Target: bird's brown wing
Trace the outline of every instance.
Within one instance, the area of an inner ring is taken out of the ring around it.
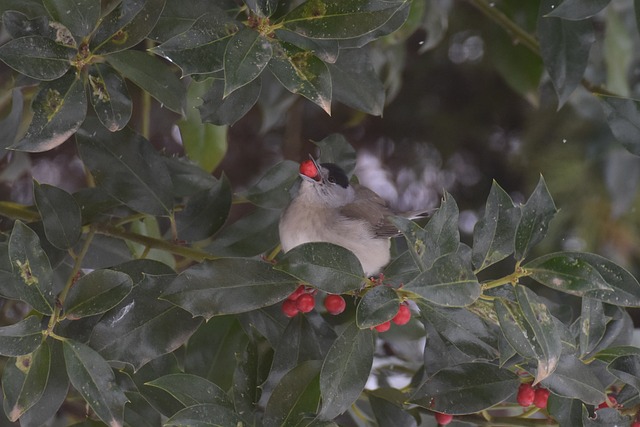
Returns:
[[[386,201],[373,191],[366,187],[360,186],[355,187],[356,195],[356,201],[346,205],[340,209],[340,213],[346,217],[362,219],[370,224],[372,231],[376,237],[386,238],[399,235],[399,229],[388,220],[389,216],[395,215],[388,206]]]

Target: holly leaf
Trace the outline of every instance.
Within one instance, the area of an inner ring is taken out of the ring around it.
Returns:
[[[53,19],[62,24],[75,36],[81,40],[92,32],[100,16],[100,0],[44,0],[43,4]]]
[[[532,248],[544,238],[547,232],[549,223],[558,211],[549,192],[543,177],[541,175],[538,184],[524,206],[521,207],[522,212],[520,221],[517,228],[515,240],[515,257],[519,260],[526,258]]]
[[[57,79],[63,76],[71,66],[71,60],[77,55],[77,49],[59,44],[53,40],[39,35],[31,35],[23,37],[15,38],[0,46],[0,60],[18,72],[34,79],[48,81]]]
[[[273,48],[271,42],[257,31],[247,27],[243,27],[231,37],[226,47],[223,66],[224,66],[225,84],[223,97],[226,97],[239,88],[244,86],[252,81],[260,75],[271,59],[273,54]]]
[[[132,100],[124,80],[114,69],[107,64],[103,63],[91,64],[88,70],[88,80],[89,98],[100,121],[109,131],[114,132],[122,129],[130,120],[132,113]]]
[[[53,246],[65,250],[70,248],[77,243],[82,233],[81,213],[80,209],[72,195],[61,189],[47,184],[40,184],[34,180],[34,200],[42,218],[46,237]]]

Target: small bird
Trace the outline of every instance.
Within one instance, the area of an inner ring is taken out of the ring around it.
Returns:
[[[302,181],[298,191],[282,214],[279,225],[279,231],[282,250],[286,252],[299,245],[310,242],[329,242],[343,247],[354,253],[360,262],[367,278],[375,275],[390,261],[390,238],[398,235],[399,231],[387,218],[395,214],[380,196],[365,186],[350,183],[345,171],[332,162],[319,164],[312,158],[301,163],[299,171]]]

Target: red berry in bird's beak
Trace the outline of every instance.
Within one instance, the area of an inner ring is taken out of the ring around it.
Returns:
[[[319,172],[314,163],[312,160],[304,160],[300,165],[299,172],[303,175],[313,179],[317,178],[319,174]]]

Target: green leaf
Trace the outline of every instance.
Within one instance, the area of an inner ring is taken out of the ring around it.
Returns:
[[[550,415],[561,425],[576,426],[576,427],[581,426],[582,420],[582,412],[583,404],[580,400],[561,397],[554,394],[550,394],[547,407]]]
[[[283,256],[274,269],[286,272],[299,280],[310,284],[319,289],[329,293],[339,294],[360,288],[364,280],[364,273],[359,261],[353,253],[340,246],[325,242],[314,242],[300,245],[293,248]]]
[[[335,63],[338,59],[339,55],[340,43],[336,40],[330,40],[310,39],[293,32],[280,28],[275,30],[275,38],[282,42],[286,42],[296,46],[302,50],[311,52],[323,61],[329,64]]]
[[[400,10],[409,6],[410,2],[406,1],[358,0],[349,1],[333,0],[327,1],[311,0],[302,4],[283,17],[284,28],[313,39],[346,39],[353,38],[367,34],[383,26]]]
[[[476,270],[481,270],[511,255],[515,249],[515,233],[520,219],[521,211],[515,207],[509,195],[494,181],[491,188],[486,204],[484,216],[474,226],[472,260]]]
[[[593,358],[609,363],[621,356],[632,355],[640,355],[640,348],[633,346],[630,345],[626,346],[622,346],[610,347],[602,350],[595,354]]]
[[[101,122],[106,128],[112,132],[120,130],[129,122],[132,114],[132,101],[126,85],[122,77],[111,67],[107,64],[103,63],[89,65],[88,80],[89,98],[98,117]]]
[[[555,6],[551,12],[546,16],[551,17],[556,17],[569,20],[575,20],[575,21],[587,19],[597,14],[609,4],[612,0],[565,0],[560,4]]]
[[[239,31],[239,23],[230,17],[222,10],[214,5],[209,5],[209,12],[199,17],[188,30],[171,38],[153,49],[152,52],[164,57],[179,66],[182,70],[183,76],[194,74],[203,74],[215,72],[223,69],[224,54],[228,43],[232,36]]]
[[[129,129],[125,129],[117,133],[104,132],[103,127],[94,119],[88,121],[85,125],[76,135],[78,150],[83,161],[94,177],[98,185],[113,197],[136,211],[157,215],[167,215],[173,206],[173,196],[171,192],[171,179],[162,158],[154,149],[149,142]]]
[[[207,172],[190,160],[184,157],[166,157],[162,156],[161,158],[165,164],[169,173],[173,185],[172,192],[175,197],[184,197],[191,196],[201,191],[207,190],[216,184],[216,179],[211,174]]]
[[[515,253],[516,259],[521,260],[527,257],[532,247],[541,241],[546,235],[549,223],[557,213],[557,209],[549,192],[543,177],[540,175],[540,179],[534,191],[529,198],[524,206],[521,207],[522,213],[520,221],[517,228],[515,242]]]
[[[44,342],[33,353],[22,356],[16,359],[10,359],[9,366],[5,368],[2,380],[3,389],[5,396],[3,404],[5,412],[10,421],[15,422],[28,410],[39,401],[45,389],[50,372],[51,362],[51,355],[48,343]]]
[[[627,307],[640,305],[640,284],[631,273],[609,260],[596,254],[577,252],[562,252],[551,254],[535,259],[523,267],[531,273],[531,277],[546,286],[565,292],[596,299],[610,304]]]
[[[172,275],[163,275],[157,276],[145,275],[141,282],[137,284],[125,299],[103,315],[91,334],[90,345],[108,360],[116,360],[131,364],[136,371],[149,362],[180,347],[200,325],[202,319],[196,319],[185,311],[169,303],[158,299],[176,276]]]
[[[373,332],[368,329],[359,329],[356,324],[352,323],[344,329],[330,348],[328,354],[324,360],[320,374],[320,388],[322,400],[322,406],[318,417],[323,420],[330,420],[347,410],[362,392],[369,376],[372,366],[375,346]]]
[[[0,354],[4,356],[22,356],[33,352],[39,347],[43,339],[41,320],[36,316],[30,316],[17,323],[9,326],[0,327]]]
[[[622,425],[626,425],[632,422],[636,418],[624,414],[616,408],[603,408],[598,410],[596,415],[592,417],[590,412],[584,405],[582,408],[582,422],[585,427],[606,427]]]
[[[594,351],[604,336],[606,331],[606,319],[602,302],[586,297],[582,299],[581,315],[578,320],[580,329],[580,352],[581,356],[585,356]]]
[[[310,360],[301,363],[287,373],[274,389],[266,405],[263,422],[265,427],[295,427],[303,419],[317,412],[320,401],[320,391],[319,378],[321,366],[321,361],[315,360]]]
[[[140,43],[151,31],[155,25],[165,5],[165,0],[132,0],[121,2],[107,15],[101,21],[91,40],[90,49],[94,54],[106,54],[115,52],[124,51]]]
[[[356,323],[359,328],[364,329],[376,326],[392,319],[398,312],[400,301],[396,291],[386,286],[377,286],[366,293],[358,305],[356,312]]]
[[[519,384],[518,376],[510,371],[485,362],[474,362],[461,364],[442,369],[426,380],[418,389],[410,399],[410,402],[437,412],[452,414],[470,414],[487,409],[509,398],[516,390]]]
[[[237,89],[224,98],[224,79],[215,79],[209,91],[203,97],[203,102],[201,106],[197,107],[200,112],[202,121],[214,124],[219,126],[224,125],[233,125],[240,119],[254,106],[258,99],[261,91],[262,83],[262,76],[260,76],[249,83]]]
[[[133,284],[132,280],[127,274],[112,270],[96,270],[80,278],[71,289],[64,303],[64,311],[67,318],[75,319],[103,313],[114,307],[124,299],[131,291]]]
[[[607,370],[617,378],[623,382],[632,386],[637,390],[640,390],[640,354],[629,354],[620,356],[611,361],[607,367]]]
[[[290,191],[298,177],[299,164],[289,160],[284,160],[271,167],[267,172],[263,174],[259,181],[248,189],[242,195],[255,205],[266,208],[283,208],[290,202]]]
[[[44,0],[43,3],[47,10],[54,20],[64,25],[72,34],[80,39],[84,38],[92,32],[100,16],[100,0]]]
[[[72,195],[61,189],[47,184],[40,184],[34,180],[34,200],[42,218],[46,236],[51,244],[60,249],[69,249],[78,241],[82,233],[80,209]]]
[[[429,269],[425,270],[407,284],[404,289],[415,293],[426,300],[439,305],[457,307],[467,306],[477,300],[481,293],[481,287],[469,264],[457,253],[450,253],[435,260]]]
[[[261,17],[268,17],[272,15],[277,9],[278,5],[278,0],[247,0],[246,3],[249,8],[256,14]]]
[[[168,420],[164,422],[163,426],[178,426],[201,427],[218,427],[239,426],[244,424],[240,416],[230,409],[226,407],[214,404],[199,404],[183,409],[174,415]]]
[[[184,114],[184,108],[186,91],[184,86],[181,82],[170,69],[170,68],[157,58],[140,51],[130,50],[120,52],[106,56],[106,59],[108,63],[126,78],[130,80],[135,84],[148,93],[165,107],[179,114]]]
[[[123,419],[124,405],[128,400],[116,382],[115,376],[112,369],[102,357],[92,349],[84,344],[68,339],[63,342],[64,357],[69,377],[72,384],[100,419],[112,427],[123,427]]]
[[[24,75],[35,79],[48,81],[57,79],[63,76],[71,66],[71,60],[75,57],[77,50],[71,47],[61,45],[50,39],[37,35],[31,35],[10,40],[0,47],[0,60],[4,62],[10,67]]]
[[[407,411],[404,410],[402,403],[398,404],[397,402],[404,402],[406,396],[394,388],[380,388],[367,394],[376,422],[379,427],[394,427],[398,426],[411,427],[417,427],[416,419]]]
[[[605,387],[601,382],[593,367],[584,363],[576,357],[572,355],[565,354],[561,358],[553,374],[541,382],[541,385],[549,389],[554,393],[569,398],[577,398],[588,404],[596,405],[604,401],[605,397]]]
[[[188,201],[184,209],[176,215],[176,218],[179,238],[189,241],[202,240],[212,235],[223,225],[227,218],[231,204],[232,199],[231,186],[227,178],[223,175],[209,190],[202,191],[192,196]]]
[[[21,300],[25,301],[42,314],[49,315],[53,314],[54,298],[54,292],[53,273],[47,256],[40,246],[40,241],[36,233],[18,219],[14,225],[9,241],[8,255],[13,269],[13,274],[21,280],[16,290]]]
[[[341,54],[334,64],[327,64],[331,76],[332,86],[332,99],[350,107],[375,116],[382,116],[383,109],[385,104],[385,89],[372,64],[365,50],[361,49],[350,49]]]
[[[597,98],[599,99],[605,114],[606,120],[615,138],[630,152],[636,155],[640,155],[640,113],[637,102],[630,99],[626,99],[602,96]]]
[[[271,59],[273,54],[273,48],[271,42],[257,31],[247,27],[243,27],[232,36],[227,45],[224,56],[224,67],[225,79],[224,98],[237,89],[249,83],[259,76]]]
[[[83,83],[74,72],[70,72],[64,76],[51,82],[43,83],[32,104],[34,116],[24,137],[10,148],[18,151],[39,152],[50,150],[60,145],[76,132],[86,118],[87,102]]]
[[[0,149],[5,149],[14,143],[19,130],[23,111],[24,97],[21,90],[14,88],[11,94],[12,103],[10,112],[0,121]]]
[[[551,17],[546,14],[552,11],[556,4],[556,0],[544,0],[541,4],[537,32],[540,43],[540,50],[544,63],[558,97],[558,106],[561,107],[581,82],[587,65],[590,49],[595,40],[594,30],[591,21],[572,21]]]
[[[302,95],[323,109],[327,114],[331,114],[332,87],[331,76],[327,65],[310,51],[303,50],[291,44],[283,42],[274,47],[273,57],[268,65],[269,69],[282,85],[292,93]]]
[[[232,404],[224,390],[215,384],[202,377],[190,374],[179,373],[166,375],[149,382],[145,385],[159,388],[169,393],[179,401],[186,407],[209,403],[216,404],[232,408]]]
[[[211,261],[207,261],[184,270],[174,281],[161,298],[185,309],[195,316],[202,316],[208,319],[215,315],[240,313],[271,305],[283,300],[295,289],[297,282],[293,277],[275,270],[268,263],[252,259],[224,258]]]
[[[538,301],[536,295],[519,284],[516,289],[517,303],[501,299],[495,299],[495,308],[502,331],[509,344],[523,357],[535,359],[539,365],[534,383],[537,383],[551,375],[559,362],[562,347],[559,334],[554,322],[548,310],[544,304]]]
[[[319,155],[319,159],[316,159],[321,163],[334,163],[341,167],[349,177],[352,175],[356,166],[356,152],[353,147],[342,134],[333,133],[319,141],[312,141],[314,145],[318,148]]]

